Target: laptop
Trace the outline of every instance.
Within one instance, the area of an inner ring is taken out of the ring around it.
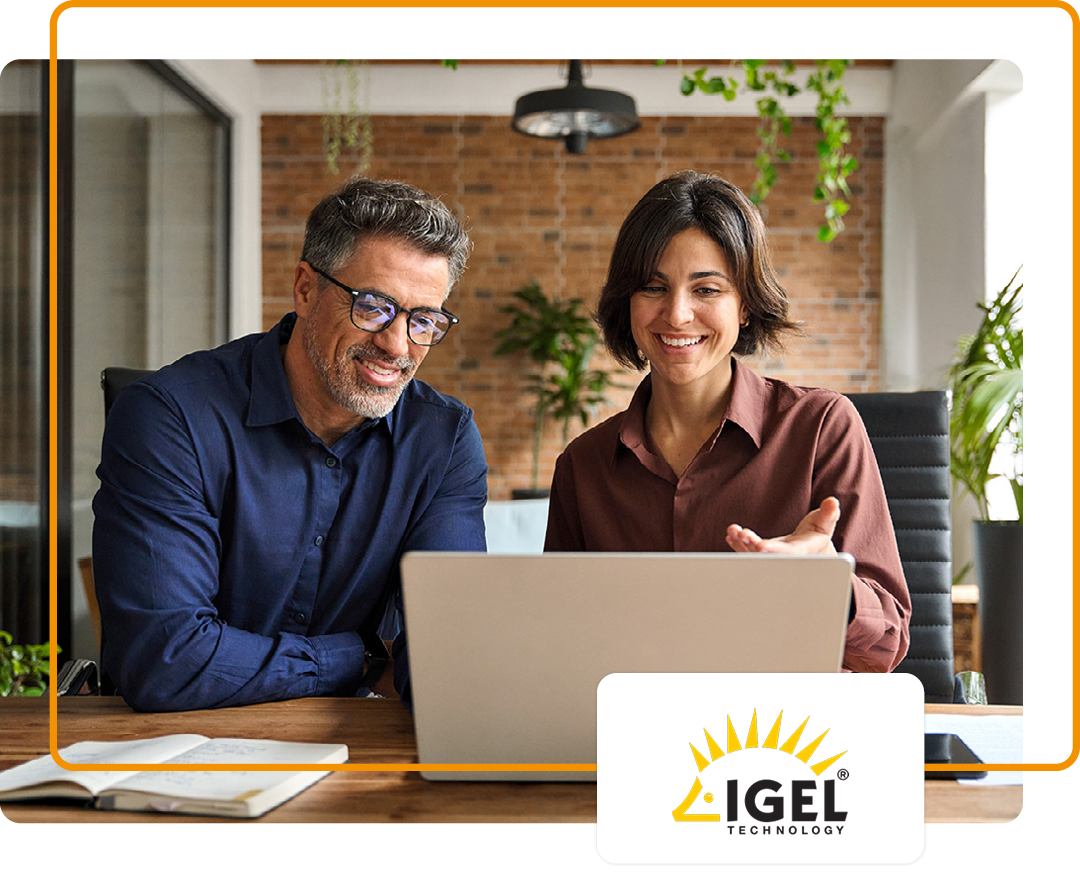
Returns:
[[[613,672],[839,672],[843,656],[854,562],[849,554],[804,556],[715,553],[579,553],[501,554],[462,552],[412,552],[403,556],[401,566],[417,748],[420,764],[596,764],[596,690],[601,679]],[[595,780],[596,771],[468,771],[422,770],[428,780]],[[663,704],[663,676],[641,687],[643,705]]]

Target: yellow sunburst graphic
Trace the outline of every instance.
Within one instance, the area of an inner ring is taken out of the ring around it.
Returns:
[[[810,759],[830,730],[826,730],[799,750],[796,749],[809,719],[805,719],[781,745],[780,734],[783,710],[777,717],[763,743],[759,744],[757,713],[755,708],[745,741],[741,743],[729,715],[727,721],[726,752],[707,730],[703,730],[709,754],[708,758],[691,743],[690,747],[699,773],[721,757],[746,749],[757,748],[773,749],[791,755],[809,766],[818,777],[845,754],[846,750],[826,759],[811,764]],[[687,796],[672,813],[675,821],[721,821],[721,814],[690,814],[686,812],[702,790],[701,779],[697,777]]]

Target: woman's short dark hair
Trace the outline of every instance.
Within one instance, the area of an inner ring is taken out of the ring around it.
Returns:
[[[308,216],[301,259],[314,267],[331,273],[342,267],[353,255],[363,240],[378,237],[399,239],[426,254],[445,256],[448,260],[449,274],[448,293],[463,273],[470,250],[470,241],[466,231],[447,206],[434,196],[403,182],[354,177],[341,188],[323,199]]]
[[[701,229],[721,247],[734,273],[733,278],[749,317],[747,325],[741,328],[732,352],[748,356],[763,348],[781,349],[785,332],[799,332],[799,323],[789,320],[787,295],[775,275],[766,228],[756,207],[737,187],[718,177],[687,170],[674,174],[655,185],[634,207],[622,224],[612,253],[606,282],[602,290],[596,316],[609,351],[621,363],[642,370],[648,363],[633,339],[630,320],[630,298],[653,278],[658,264],[671,238],[689,228]]]

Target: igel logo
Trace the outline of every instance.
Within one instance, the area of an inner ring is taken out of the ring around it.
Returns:
[[[813,762],[812,758],[828,735],[828,729],[799,749],[799,742],[809,721],[809,716],[781,743],[781,711],[762,744],[758,739],[757,712],[755,708],[745,741],[741,742],[728,715],[726,751],[705,729],[708,757],[690,744],[698,772],[686,797],[672,812],[675,822],[723,822],[728,834],[734,836],[839,836],[844,829],[848,811],[841,810],[836,781],[845,781],[850,773],[845,769],[838,769],[827,778],[822,777],[848,751],[842,750]]]

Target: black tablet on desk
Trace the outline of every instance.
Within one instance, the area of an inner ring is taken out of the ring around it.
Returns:
[[[924,735],[925,764],[965,764],[980,765],[984,762],[977,757],[958,735],[950,733],[928,733]],[[986,776],[986,770],[925,770],[925,779],[978,779]]]

